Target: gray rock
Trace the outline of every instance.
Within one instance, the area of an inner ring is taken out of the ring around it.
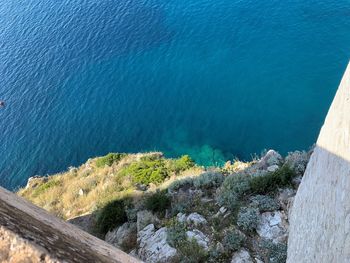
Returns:
[[[302,176],[304,173],[306,169],[306,167],[310,157],[310,154],[304,151],[296,151],[294,152],[290,152],[286,158],[286,163],[298,174],[296,175]]]
[[[242,249],[239,251],[234,253],[231,260],[231,263],[253,263],[253,261],[248,251],[244,249]]]
[[[189,231],[186,232],[187,238],[189,240],[196,240],[196,241],[203,249],[208,250],[209,239],[205,234],[200,231],[196,229],[195,230]]]
[[[279,166],[277,165],[272,165],[268,167],[267,170],[269,172],[274,172],[279,169]]]
[[[275,211],[273,212],[266,212],[262,214],[261,215],[260,222],[257,229],[257,233],[258,233],[260,237],[270,240],[272,240],[275,244],[284,240],[288,230],[288,226],[286,220],[285,214],[279,211]]]
[[[181,223],[185,223],[186,222],[186,218],[187,218],[185,214],[182,213],[178,213],[177,216],[177,221]]]
[[[168,228],[164,227],[156,231],[154,225],[150,224],[138,233],[137,241],[139,245],[138,254],[139,257],[146,262],[159,263],[168,263],[177,262],[178,258],[177,250],[169,245],[167,242],[167,229]]]
[[[140,231],[146,226],[150,224],[153,224],[158,225],[160,222],[158,218],[149,211],[147,210],[143,210],[138,212],[137,213],[137,229],[138,233]]]
[[[125,250],[129,250],[135,247],[137,243],[137,228],[136,223],[124,223],[123,225],[113,230],[108,232],[105,237],[105,241],[117,247],[121,248]]]
[[[260,160],[257,164],[258,167],[262,169],[266,169],[271,166],[275,165],[279,166],[281,163],[283,159],[281,155],[277,152],[273,150],[269,150]]]
[[[221,207],[219,210],[220,213],[222,214],[226,213],[227,209],[226,207]]]
[[[189,215],[188,216],[186,220],[188,224],[194,224],[196,226],[202,225],[207,223],[207,220],[201,215],[195,212],[196,213],[192,213]]]

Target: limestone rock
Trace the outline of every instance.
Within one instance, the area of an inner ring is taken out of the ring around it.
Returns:
[[[180,223],[185,223],[187,218],[185,214],[181,213],[178,213],[177,216],[177,221]]]
[[[122,226],[118,227],[113,230],[108,232],[105,237],[105,241],[117,247],[121,248],[125,250],[129,250],[135,247],[137,242],[137,228],[136,223],[124,223]]]
[[[269,150],[260,160],[257,165],[259,167],[263,169],[266,169],[271,166],[275,165],[279,166],[281,163],[283,159],[281,155],[277,152],[273,150]]]
[[[189,231],[186,232],[187,238],[189,240],[196,240],[196,241],[203,249],[208,250],[209,239],[205,234],[200,231],[196,229],[195,230]]]
[[[140,231],[146,226],[150,224],[153,224],[158,225],[160,221],[159,220],[156,216],[152,214],[153,213],[147,210],[143,210],[138,212],[137,213],[137,229],[138,233]]]
[[[279,211],[276,211],[272,212],[266,212],[261,214],[261,218],[259,224],[257,228],[257,232],[259,236],[266,239],[271,240],[276,243],[279,242],[283,241],[286,237],[287,231],[287,226],[286,219],[284,213],[283,213]]]
[[[189,215],[188,216],[186,220],[188,222],[186,223],[193,224],[196,226],[203,225],[201,224],[206,224],[207,222],[207,220],[201,215],[195,212],[196,213],[192,213]]]
[[[253,261],[248,251],[244,249],[242,249],[239,251],[234,253],[231,260],[231,263],[253,263]]]
[[[272,165],[268,167],[267,170],[269,172],[274,172],[279,169],[279,166],[277,165]]]
[[[154,225],[150,224],[138,233],[138,238],[137,240],[139,245],[138,254],[139,257],[146,262],[159,263],[169,263],[176,262],[178,258],[177,251],[176,249],[170,246],[167,242],[167,228],[163,227],[156,231]]]

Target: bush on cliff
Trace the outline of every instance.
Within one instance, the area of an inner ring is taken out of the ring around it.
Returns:
[[[120,153],[110,153],[105,156],[101,157],[97,159],[95,165],[99,168],[106,166],[110,166],[114,163],[119,162],[122,158],[126,156],[126,154]]]
[[[178,174],[181,172],[189,169],[195,166],[195,164],[193,160],[187,155],[183,155],[183,156],[177,159],[174,159],[169,162],[169,170],[175,172],[173,173]]]
[[[292,184],[292,180],[295,176],[295,172],[288,166],[286,165],[273,172],[265,174],[267,175],[252,177],[250,181],[250,188],[252,193],[259,194],[264,194],[273,193],[277,191],[279,187],[284,187],[288,186]]]
[[[127,215],[125,209],[124,201],[120,200],[115,200],[111,202],[110,202],[103,207],[99,212],[97,218],[96,226],[99,233],[104,234],[106,234],[109,230],[113,229],[118,226],[121,225],[127,221]]]
[[[122,171],[121,174],[126,176],[130,176],[135,183],[147,185],[151,183],[158,184],[162,183],[168,176],[168,172],[165,166],[164,160],[160,158],[154,159],[156,158],[144,158],[137,162],[133,162]]]
[[[233,210],[239,207],[240,203],[242,199],[245,195],[249,194],[250,188],[250,176],[243,174],[235,174],[227,177],[222,184],[222,185],[218,192],[218,200],[219,204],[228,207]]]
[[[157,191],[157,192],[147,197],[145,201],[145,205],[147,209],[152,211],[155,212],[163,212],[169,207],[171,203],[171,199],[168,196],[166,191]]]

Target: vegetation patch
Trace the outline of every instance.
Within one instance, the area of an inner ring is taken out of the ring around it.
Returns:
[[[236,251],[240,249],[242,245],[245,240],[245,236],[243,234],[236,230],[230,230],[225,233],[225,236],[223,240],[223,244],[226,250],[230,252],[232,252]]]
[[[257,195],[250,198],[251,204],[251,206],[258,208],[260,212],[264,212],[278,210],[280,207],[279,203],[273,198],[269,196],[263,195]]]
[[[109,230],[113,229],[118,226],[121,225],[127,221],[127,214],[126,214],[124,201],[120,200],[115,200],[111,202],[110,202],[101,209],[98,214],[97,219],[96,225],[98,232],[102,234],[106,234]]]
[[[218,192],[218,201],[220,204],[225,206],[233,210],[238,209],[236,208],[240,206],[241,201],[245,196],[249,194],[250,190],[250,181],[251,177],[247,175],[243,174],[235,174],[227,177],[226,178]]]
[[[171,203],[171,199],[168,196],[166,191],[157,191],[157,192],[145,198],[145,205],[147,209],[152,211],[155,212],[163,212],[169,207]]]
[[[114,163],[115,163],[119,162],[122,158],[126,156],[126,154],[122,153],[110,153],[105,156],[101,157],[98,158],[95,163],[96,167],[100,168],[106,166],[110,166]]]
[[[292,185],[292,180],[296,175],[294,171],[286,165],[273,172],[265,174],[267,175],[252,177],[249,184],[250,186],[251,192],[257,194],[264,194],[275,193],[278,189],[279,188],[288,186]]]
[[[61,184],[60,180],[52,179],[42,184],[35,188],[32,194],[33,197],[36,197],[42,194],[49,189],[54,187],[62,185]]]
[[[258,210],[254,208],[242,207],[239,212],[237,220],[237,226],[241,228],[244,231],[248,232],[252,232],[256,230],[259,222]]]

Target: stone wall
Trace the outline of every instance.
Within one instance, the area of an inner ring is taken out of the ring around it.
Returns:
[[[51,215],[44,210],[34,205],[12,193],[0,187],[0,262],[9,262],[13,263],[20,262],[51,262],[108,262],[136,263],[140,261],[101,240],[96,238],[72,225],[57,218]]]
[[[290,225],[290,231],[288,245],[288,263],[303,263],[301,262],[316,263],[335,263],[350,262],[350,64],[345,73],[320,133],[315,149],[308,164],[306,171],[296,196],[291,214]]]

